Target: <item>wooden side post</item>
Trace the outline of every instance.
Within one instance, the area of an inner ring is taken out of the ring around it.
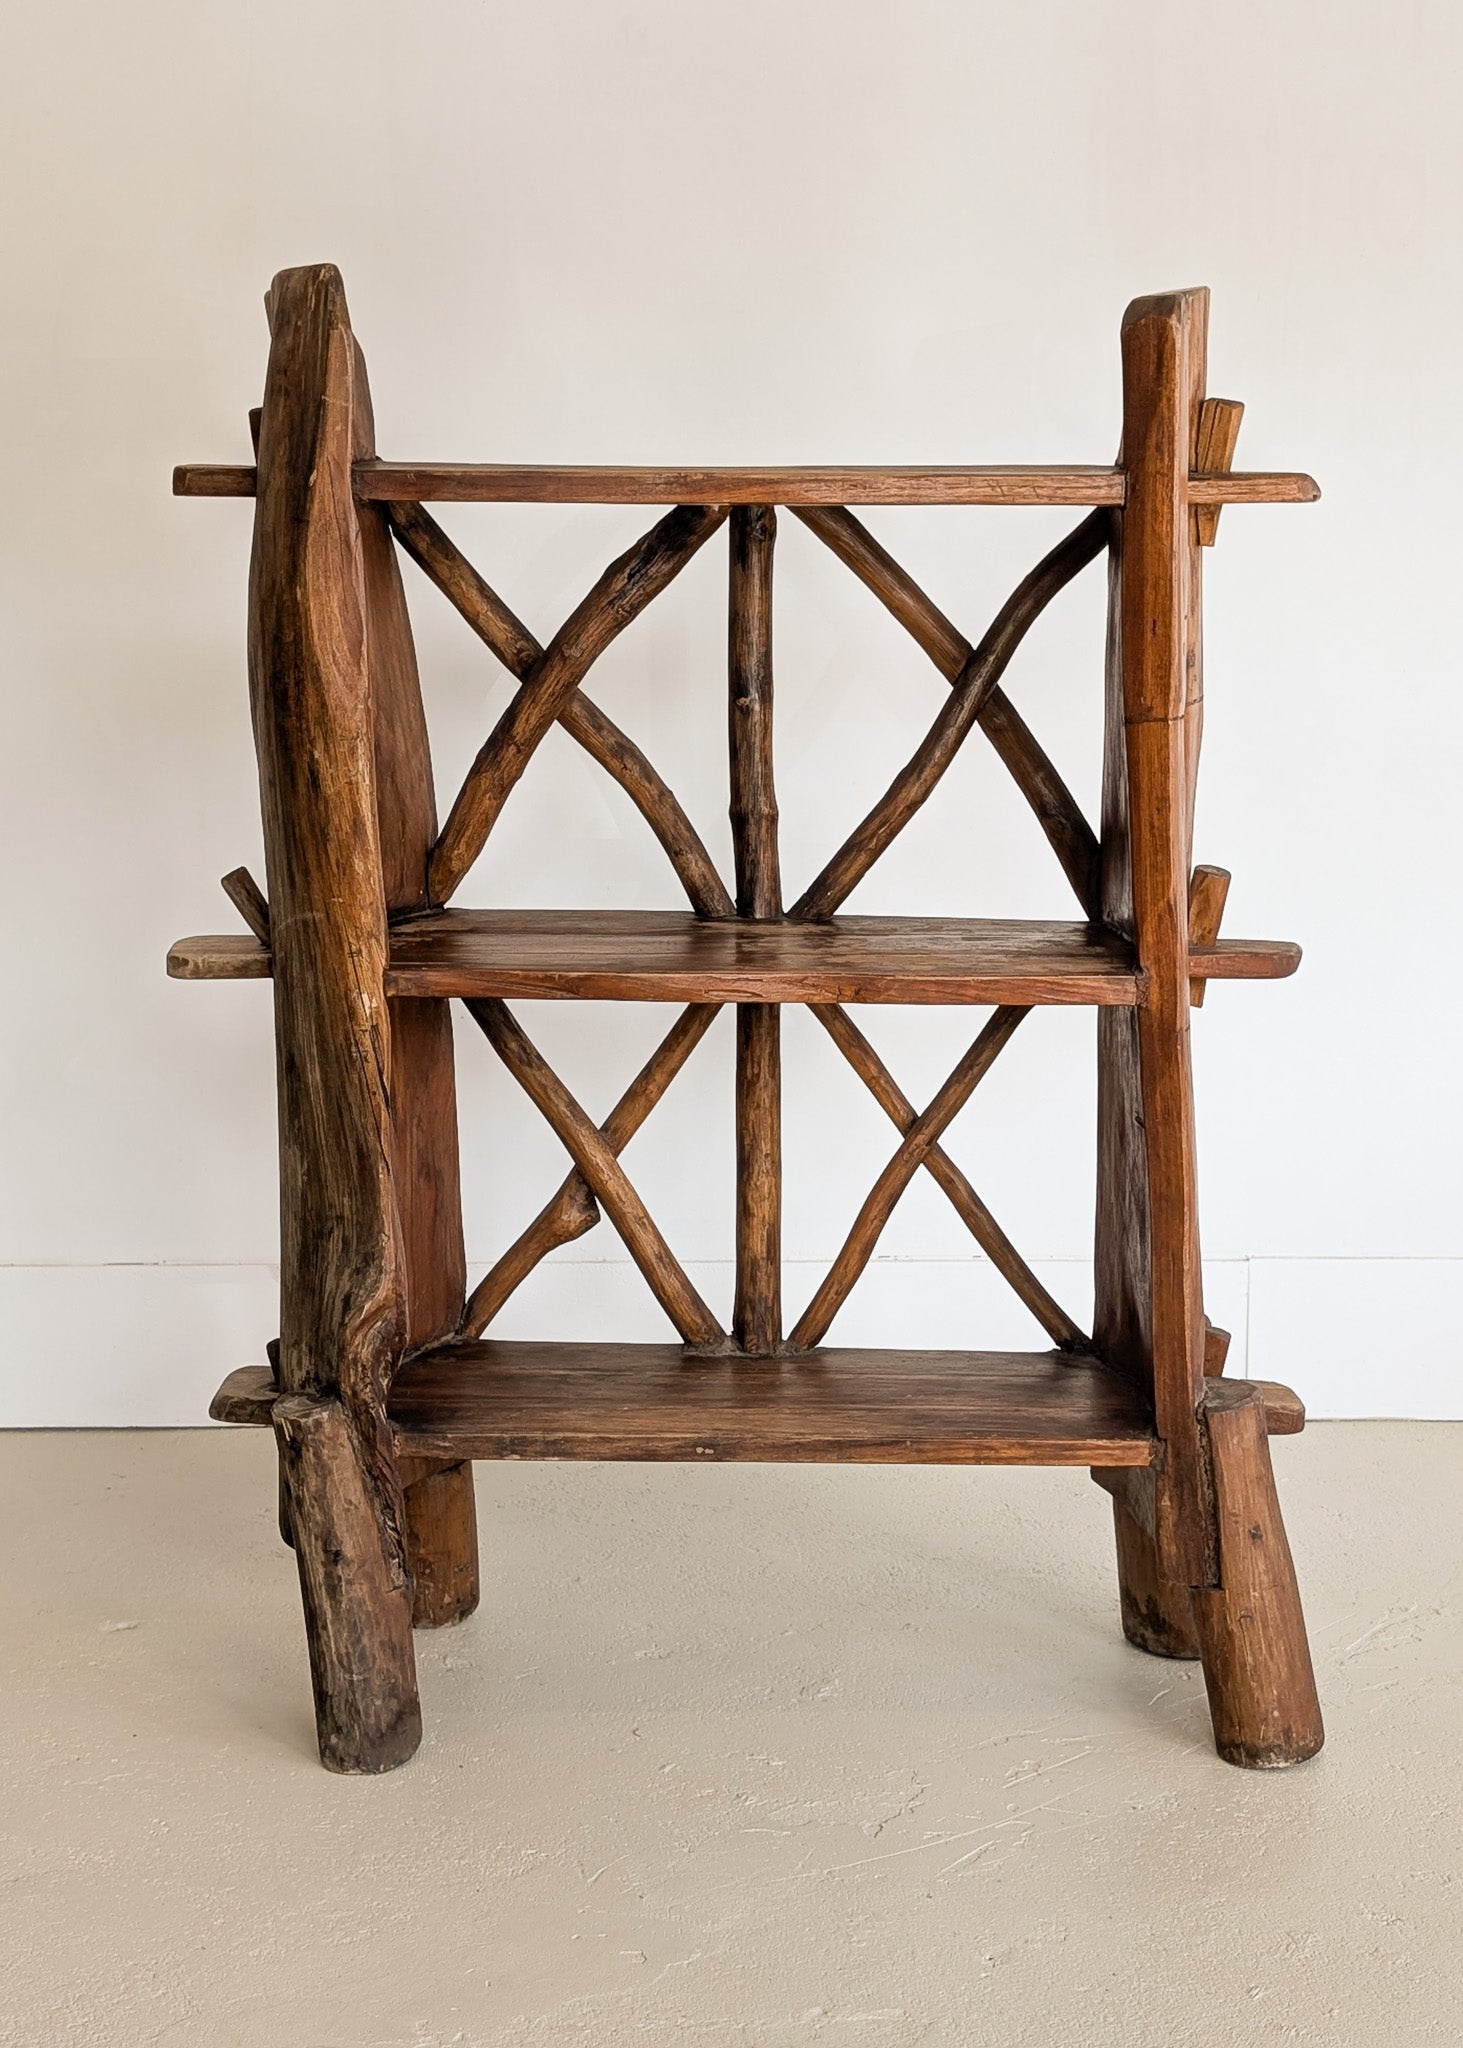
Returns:
[[[337,1400],[285,1394],[274,1405],[273,1416],[284,1494],[288,1501],[306,1620],[321,1760],[332,1771],[357,1774],[386,1772],[409,1759],[420,1743],[421,1727],[411,1635],[412,1594],[396,1534],[386,1520],[345,1407]]]
[[[1190,1035],[1189,916],[1194,788],[1202,727],[1201,552],[1187,494],[1204,392],[1208,293],[1193,291],[1134,302],[1123,323],[1125,506],[1116,518],[1110,606],[1103,830],[1103,919],[1133,937],[1146,991],[1136,1011],[1109,1011],[1099,1021],[1099,1156],[1094,1339],[1103,1357],[1150,1389],[1163,1456],[1152,1477],[1150,1517],[1132,1512],[1137,1495],[1118,1500],[1118,1563],[1128,1638],[1163,1655],[1202,1651],[1219,1753],[1237,1764],[1291,1763],[1320,1746],[1320,1724],[1294,1577],[1269,1467],[1263,1390],[1204,1376],[1209,1334],[1202,1303]]]
[[[1199,642],[1198,547],[1192,536],[1187,495],[1196,398],[1203,386],[1208,293],[1193,291],[1134,302],[1123,323],[1125,506],[1116,518],[1110,584],[1102,849],[1103,920],[1132,937],[1147,984],[1140,1008],[1105,1012],[1099,1022],[1095,1344],[1110,1364],[1150,1387],[1165,1458],[1155,1486],[1153,1541],[1157,1576],[1182,1587],[1214,1583],[1217,1563],[1196,1418],[1204,1350],[1188,1000],[1188,892],[1192,753],[1197,748]]]
[[[471,1462],[432,1464],[404,1461],[401,1473],[404,1489],[406,1539],[412,1574],[412,1622],[417,1629],[455,1625],[474,1613],[479,1601],[478,1538]]]
[[[408,1330],[407,1273],[392,1181],[391,1025],[384,991],[387,933],[367,631],[366,573],[351,477],[357,367],[341,280],[331,265],[281,272],[268,299],[272,339],[261,427],[249,608],[250,692],[260,776],[274,977],[281,1174],[281,1311],[278,1436],[305,1609],[323,1762],[336,1771],[381,1771],[405,1760],[419,1736],[401,1494],[386,1417],[386,1394]]]
[[[1190,1590],[1161,1572],[1156,1542],[1156,1490],[1154,1469],[1118,1470],[1096,1468],[1090,1475],[1112,1497],[1122,1629],[1127,1641],[1147,1654],[1177,1659],[1198,1659],[1200,1651]]]
[[[770,505],[738,506],[731,517],[729,617],[729,749],[737,913],[743,917],[772,921],[782,916],[777,807],[773,771],[772,569],[777,517]],[[733,1336],[741,1349],[754,1356],[775,1353],[781,1344],[781,1109],[780,1010],[772,1004],[741,1004],[737,1011],[736,1066],[736,1277]]]
[[[1206,1387],[1203,1413],[1218,1517],[1220,1586],[1196,1592],[1194,1605],[1216,1747],[1225,1761],[1252,1768],[1279,1768],[1304,1760],[1322,1748],[1324,1732],[1294,1567],[1278,1503],[1269,1453],[1264,1392],[1258,1385],[1214,1379]]]
[[[391,1157],[406,1293],[404,1347],[410,1351],[449,1338],[459,1326],[466,1293],[451,1006],[445,998],[389,998]],[[410,622],[387,507],[374,503],[357,506],[364,581],[367,653],[375,744],[376,802],[387,915],[426,908],[428,862],[439,831],[430,752]],[[407,1498],[404,1528],[409,1568],[419,1584],[413,1615],[418,1627],[464,1618],[478,1605],[478,1557],[471,1463],[431,1482],[422,1499]],[[364,357],[353,344],[352,435],[356,461],[376,457],[374,422]]]

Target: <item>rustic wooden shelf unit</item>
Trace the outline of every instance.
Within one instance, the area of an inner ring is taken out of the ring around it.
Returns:
[[[1282,1386],[1222,1378],[1227,1338],[1204,1317],[1199,1258],[1189,1016],[1211,980],[1283,978],[1299,964],[1293,944],[1219,938],[1227,875],[1190,862],[1201,718],[1200,563],[1224,505],[1309,502],[1318,492],[1307,476],[1232,471],[1240,406],[1205,396],[1207,292],[1138,300],[1122,323],[1123,445],[1116,466],[1065,468],[625,469],[382,462],[377,456],[365,367],[332,266],[281,272],[267,297],[272,339],[253,467],[180,467],[179,494],[255,498],[249,617],[250,688],[262,794],[268,897],[242,868],[223,880],[248,932],[179,940],[167,967],[180,980],[273,978],[280,1110],[282,1265],[280,1332],[267,1365],[232,1372],[212,1404],[217,1419],[272,1427],[279,1447],[281,1528],[299,1560],[322,1760],[337,1771],[385,1771],[409,1757],[421,1737],[411,1628],[463,1620],[479,1597],[471,1461],[523,1457],[1085,1465],[1113,1497],[1123,1628],[1142,1650],[1202,1659],[1220,1755],[1267,1767],[1312,1755],[1323,1739],[1304,1627],[1271,1472],[1267,1438],[1301,1428],[1302,1405]],[[950,685],[933,725],[882,797],[791,906],[783,907],[772,746],[772,575],[778,507],[789,508],[903,623]],[[1096,1311],[1090,1333],[1051,1298],[940,1139],[1032,1007],[1092,1005],[1099,1043]],[[729,533],[730,884],[648,757],[583,691],[590,665],[723,525]],[[622,785],[662,845],[690,905],[684,912],[449,908],[541,739],[557,722]],[[1018,782],[1073,889],[1079,921],[844,916],[841,906],[932,790],[976,726]],[[1051,1341],[1034,1353],[845,1350],[823,1342],[905,1187],[927,1170]],[[780,1005],[807,1004],[898,1130],[898,1142],[835,1260],[789,1332],[782,1314]],[[736,1008],[736,1300],[726,1329],[676,1259],[618,1159],[725,1004]],[[449,999],[459,998],[566,1147],[569,1177],[470,1295],[465,1282]],[[538,643],[423,508],[427,500],[645,504],[672,508],[602,578],[547,647]],[[1056,505],[1088,508],[971,645],[848,509],[850,505]],[[1095,832],[1001,685],[1012,655],[1051,597],[1100,557],[1110,585],[1102,820]],[[484,1337],[507,1298],[544,1256],[604,1216],[615,1226],[680,1340],[678,1344],[527,1343]],[[440,829],[399,554],[421,567],[518,684]],[[670,1030],[601,1126],[585,1113],[506,1005],[530,997],[674,1003]],[[916,1111],[846,1005],[982,1005],[992,1011],[931,1103]]]

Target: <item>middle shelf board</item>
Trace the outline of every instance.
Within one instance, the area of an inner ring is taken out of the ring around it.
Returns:
[[[1130,943],[1104,927],[1079,922],[842,916],[826,924],[700,919],[682,911],[448,910],[413,917],[392,931],[386,989],[393,995],[690,1002],[1136,1005],[1142,988]],[[248,979],[271,971],[268,951],[251,937],[180,940],[169,955],[169,973],[181,979]],[[1223,941],[1191,958],[1191,971],[1209,978],[1273,978],[1294,972],[1300,950],[1284,942]]]

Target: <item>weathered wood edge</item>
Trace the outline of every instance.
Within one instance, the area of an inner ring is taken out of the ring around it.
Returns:
[[[1119,506],[1125,501],[1123,471],[1102,466],[1056,467],[753,469],[656,469],[378,462],[356,465],[355,493],[363,501],[677,504],[692,503],[807,505],[896,505]],[[1316,480],[1300,472],[1232,472],[1222,475],[1191,474],[1187,501],[1192,506],[1316,503],[1321,494]],[[188,463],[173,469],[173,494],[182,497],[252,497],[257,473],[252,465]]]
[[[192,935],[175,941],[167,955],[168,978],[189,981],[228,981],[269,978],[272,972],[271,952],[249,933]],[[1301,947],[1290,941],[1257,941],[1221,940],[1214,948],[1190,953],[1192,971],[1206,980],[1266,980],[1287,978],[1296,972],[1302,957]],[[389,994],[417,992],[423,971],[387,968],[386,985]],[[1133,1007],[1141,997],[1136,976],[1116,977],[1132,985],[1118,1003],[1119,1007]],[[786,1000],[801,1002],[810,999],[801,993]],[[1042,1002],[1041,995],[1028,995],[1023,999]],[[678,996],[666,996],[664,1000],[685,1000]]]

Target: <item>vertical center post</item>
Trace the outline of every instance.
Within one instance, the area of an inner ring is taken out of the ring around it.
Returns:
[[[777,516],[769,504],[735,507],[730,519],[729,674],[730,816],[733,836],[738,917],[779,921],[782,907],[773,757],[772,572]],[[741,1004],[737,1011],[736,1080],[736,1280],[733,1328],[738,1346],[749,1355],[774,1355],[781,1345],[781,1142],[780,1013],[777,1005]]]

